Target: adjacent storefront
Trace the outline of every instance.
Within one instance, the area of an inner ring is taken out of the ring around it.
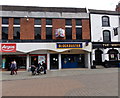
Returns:
[[[93,60],[93,65],[102,65],[106,67],[118,67],[120,62],[120,55],[119,50],[120,46],[119,42],[113,42],[109,43],[93,43],[93,54],[92,52],[93,56],[92,54]]]

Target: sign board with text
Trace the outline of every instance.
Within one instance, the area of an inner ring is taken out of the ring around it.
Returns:
[[[14,43],[1,43],[0,46],[0,52],[16,52],[16,44]]]
[[[82,43],[57,43],[57,49],[79,49],[83,48],[82,45]]]

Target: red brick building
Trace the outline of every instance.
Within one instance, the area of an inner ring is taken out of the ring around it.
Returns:
[[[90,68],[91,64],[90,63],[90,54],[91,50],[90,35],[89,15],[86,10],[85,8],[68,8],[48,7],[44,7],[12,6],[2,6],[2,12],[0,20],[0,28],[2,32],[0,32],[0,38],[2,42],[1,49],[2,53],[3,51],[3,57],[2,55],[3,61],[2,68],[8,69],[9,68],[9,64],[13,59],[17,59],[16,60],[20,69],[24,69],[29,67],[32,63],[34,58],[37,58],[37,61],[40,62],[43,60],[47,63],[47,70],[51,69],[72,68],[82,68],[86,67]],[[15,49],[17,50],[12,52],[8,47],[13,48],[13,46],[6,45],[9,43],[10,44],[16,44]],[[7,53],[6,51],[5,49],[7,49]]]

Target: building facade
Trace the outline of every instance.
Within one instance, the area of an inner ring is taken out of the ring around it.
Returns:
[[[93,49],[92,50],[92,65],[103,65],[105,67],[118,67],[120,62],[120,30],[119,32],[120,26],[120,13],[115,11],[96,10],[88,10],[90,11],[90,15],[91,31],[91,40]]]
[[[73,8],[43,7],[37,7],[17,6],[2,6],[2,11],[0,14],[0,28],[1,30],[0,35],[1,43],[2,61],[2,68],[8,70],[9,68],[10,62],[15,59],[20,70],[21,69],[28,69],[30,65],[32,65],[34,58],[37,58],[37,61],[41,63],[43,61],[45,61],[47,65],[47,69],[50,70],[54,69],[75,68],[91,68],[91,57],[90,55],[92,50],[92,46],[90,32],[90,26],[89,15],[86,10],[85,8]]]

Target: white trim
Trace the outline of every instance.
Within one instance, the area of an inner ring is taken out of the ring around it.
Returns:
[[[20,25],[13,25],[13,27],[20,27]]]
[[[72,26],[66,25],[65,28],[72,28]]]
[[[3,25],[2,23],[2,27],[9,27],[9,25]]]
[[[82,26],[76,26],[76,28],[82,28]]]
[[[34,25],[34,27],[41,27],[41,25]]]
[[[46,25],[46,27],[54,27],[51,25]]]

